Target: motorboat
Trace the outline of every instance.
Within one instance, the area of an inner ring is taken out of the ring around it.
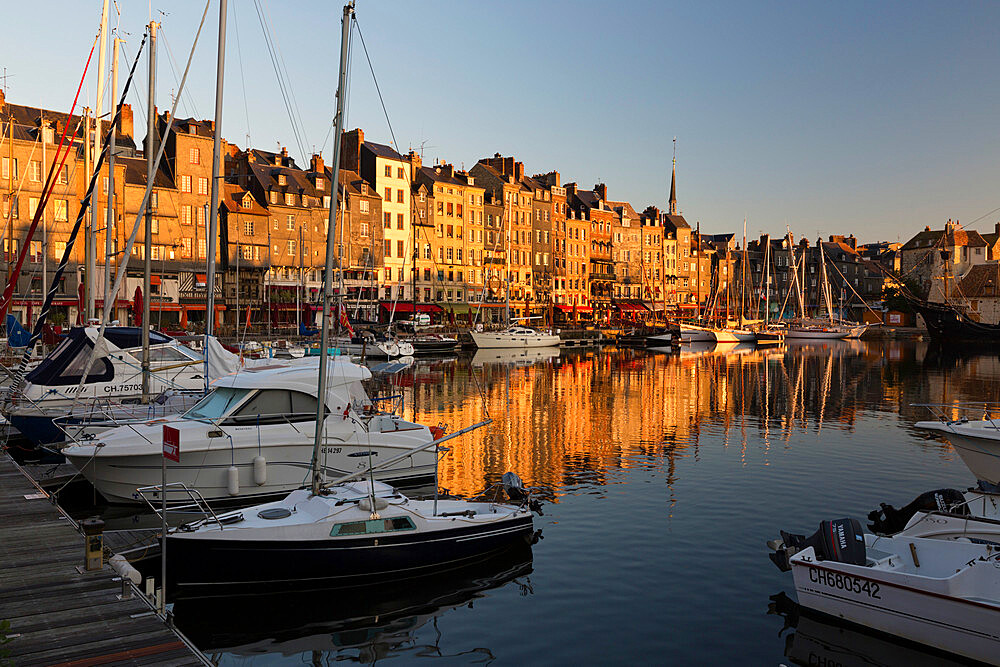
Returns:
[[[469,332],[477,348],[481,349],[494,348],[534,348],[559,346],[561,337],[550,331],[539,331],[528,327],[513,325],[502,331],[481,331],[473,330]]]
[[[788,327],[785,334],[786,340],[835,340],[847,338],[850,332],[849,328],[831,324],[796,324]]]
[[[314,444],[317,391],[317,362],[243,370],[216,380],[210,393],[184,414],[120,426],[100,433],[95,439],[71,444],[61,451],[110,503],[142,502],[135,489],[160,483],[164,425],[176,428],[180,439],[180,461],[167,461],[168,479],[196,491],[208,501],[273,495],[288,492],[307,483]],[[325,401],[327,413],[320,462],[325,473],[333,478],[369,465],[369,459],[383,461],[420,443],[431,442],[443,432],[376,409],[361,383],[373,376],[370,370],[341,356],[329,361],[329,383]],[[376,477],[396,482],[433,476],[436,452],[422,450],[378,471]]]
[[[390,325],[396,334],[398,342],[404,342],[412,346],[412,355],[429,355],[448,354],[455,351],[460,344],[457,338],[437,331],[429,331],[427,327],[421,327],[415,320],[397,320]],[[440,326],[436,325],[432,328],[440,329]]]
[[[792,572],[799,604],[805,608],[968,658],[985,662],[995,662],[1000,650],[1000,544],[901,536],[888,537],[862,533],[860,522],[852,518],[822,522],[816,533],[807,537],[782,532],[782,538],[768,543],[774,551],[769,556],[783,570]]]
[[[96,411],[105,419],[121,404],[140,404],[143,394],[142,369],[142,330],[137,327],[106,327],[102,339],[97,326],[73,327],[58,346],[25,376],[25,384],[3,407],[9,422],[28,439],[37,444],[62,442],[67,436],[52,420],[56,417],[71,420],[75,417],[91,419]],[[156,331],[150,331],[148,396],[182,395],[186,392],[203,393],[205,388],[205,365],[203,356],[168,336]],[[137,409],[153,417],[184,409],[175,405],[164,407],[164,401],[154,400],[151,408],[148,402],[141,408],[127,408],[118,417],[125,418]],[[92,364],[85,380],[83,375],[92,359]]]
[[[279,339],[274,342],[271,348],[273,358],[295,359],[304,357],[306,352],[305,347],[290,342],[284,339]]]
[[[281,500],[224,514],[208,516],[169,532],[166,539],[168,592],[172,587],[175,598],[203,594],[292,589],[349,583],[353,585],[371,584],[433,572],[465,563],[535,540],[531,499],[518,478],[508,473],[504,480],[517,479],[517,485],[508,489],[509,498],[520,498],[517,504],[492,499],[472,500],[442,499],[412,500],[390,486],[369,479],[349,481],[324,487],[317,495],[306,489],[294,490]]]
[[[882,502],[879,508],[869,513],[869,529],[878,535],[908,536],[939,539],[986,541],[1000,544],[1000,494],[972,489],[963,492],[956,489],[947,488],[924,492],[908,504],[898,508]]]
[[[961,419],[946,421],[931,420],[916,422],[916,428],[941,434],[955,450],[965,464],[977,479],[995,485],[1000,483],[1000,420],[988,419],[978,420]]]

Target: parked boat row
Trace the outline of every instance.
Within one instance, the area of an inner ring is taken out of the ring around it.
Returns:
[[[899,509],[884,503],[869,514],[868,533],[857,519],[845,518],[821,522],[818,530],[810,536],[781,532],[780,538],[768,542],[771,560],[783,571],[791,571],[799,604],[806,609],[982,662],[995,663],[1000,652],[1000,536],[1000,494],[995,493],[1000,477],[1000,439],[993,421],[918,422],[916,427],[945,435],[979,481],[978,490],[940,489],[924,493]]]

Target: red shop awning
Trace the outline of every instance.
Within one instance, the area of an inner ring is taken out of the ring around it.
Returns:
[[[417,303],[416,306],[416,312],[427,313],[435,313],[442,312],[443,308],[435,304],[431,304]],[[410,302],[397,302],[395,305],[395,313],[414,313],[414,304]],[[381,302],[381,308],[388,312],[393,312],[393,302]]]

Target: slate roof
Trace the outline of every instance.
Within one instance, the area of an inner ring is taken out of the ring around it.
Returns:
[[[1000,264],[994,263],[974,265],[970,270],[959,282],[955,289],[958,292],[969,298],[984,297],[993,297],[1000,296]]]
[[[987,241],[976,231],[960,229],[953,229],[949,230],[926,230],[918,233],[903,245],[902,250],[913,250],[923,248],[932,248],[942,243],[947,247],[987,247]]]
[[[405,161],[403,157],[395,150],[390,146],[365,140],[362,146],[370,151],[377,156],[383,157],[384,158]]]
[[[125,166],[125,181],[127,185],[133,185],[144,187],[147,185],[147,164],[145,158],[136,158],[116,156],[116,164],[121,164]],[[154,179],[154,187],[173,189],[175,186],[164,168],[161,160],[161,167],[156,173]]]
[[[662,214],[664,223],[668,222],[676,229],[691,229],[690,225],[686,221],[682,215]]]
[[[267,217],[269,215],[267,210],[259,204],[251,194],[249,198],[251,203],[250,208],[243,208],[242,202],[248,191],[236,185],[227,183],[223,183],[222,200],[222,206],[228,211],[234,213],[254,215]]]

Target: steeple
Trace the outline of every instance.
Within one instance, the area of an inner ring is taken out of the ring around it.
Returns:
[[[676,184],[676,138],[673,139],[674,147],[673,164],[672,173],[670,195],[668,211],[670,215],[677,215]]]

